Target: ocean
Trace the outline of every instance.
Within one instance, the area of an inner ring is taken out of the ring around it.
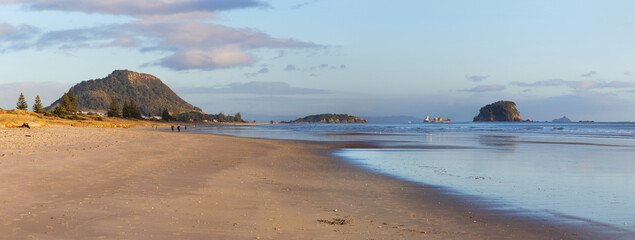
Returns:
[[[604,227],[635,236],[635,123],[550,123],[525,122],[519,123],[447,123],[395,124],[306,124],[239,126],[213,125],[196,127],[193,132],[255,138],[302,140],[348,143],[352,146],[369,146],[373,147],[339,149],[334,154],[352,163],[372,171],[402,179],[443,188],[445,193],[468,198],[487,209],[552,219],[558,222]]]

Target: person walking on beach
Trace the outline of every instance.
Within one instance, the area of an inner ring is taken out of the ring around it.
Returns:
[[[172,125],[171,128],[172,132],[174,132],[175,127]]]
[[[177,129],[179,133],[180,131],[180,126],[181,125],[177,126]]]
[[[184,130],[187,130],[187,125],[185,125],[184,128]]]

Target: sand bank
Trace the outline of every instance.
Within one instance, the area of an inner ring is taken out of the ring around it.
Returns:
[[[369,173],[329,155],[335,146],[310,142],[265,140],[154,131],[148,129],[97,129],[62,127],[30,129],[0,129],[0,239],[575,239],[592,236],[575,229],[545,225],[538,222],[494,215],[482,210],[472,209],[470,204],[441,195],[434,188],[401,181],[373,173]]]

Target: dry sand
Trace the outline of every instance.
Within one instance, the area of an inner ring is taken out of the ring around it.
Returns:
[[[539,222],[498,216],[471,208],[469,204],[441,195],[433,188],[401,181],[380,175],[366,172],[328,155],[334,146],[320,143],[266,140],[155,131],[148,129],[98,129],[63,127],[30,129],[0,129],[0,239],[560,239],[595,238],[577,230],[543,225]]]

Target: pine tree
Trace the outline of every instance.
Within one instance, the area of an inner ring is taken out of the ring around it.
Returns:
[[[36,96],[34,105],[33,106],[33,111],[37,113],[44,113],[44,109],[42,105],[41,100],[39,96],[40,95]]]
[[[65,92],[64,94],[59,105],[53,110],[54,114],[60,117],[62,117],[68,114],[69,114],[70,102],[70,100],[67,94]]]
[[[236,113],[234,117],[234,121],[237,122],[243,122],[243,121],[242,117],[240,113]]]
[[[17,106],[16,108],[20,110],[27,110],[28,108],[27,102],[26,101],[23,95],[23,93],[21,93],[19,97],[18,101],[16,105]]]
[[[74,93],[73,88],[72,88],[68,91],[67,95],[69,99],[69,103],[67,107],[67,110],[72,113],[76,112],[77,110],[77,99],[75,94]]]
[[[130,118],[130,107],[128,101],[125,101],[122,109],[122,117],[125,118]]]
[[[142,119],[140,110],[139,109],[136,104],[132,101],[129,104],[129,118]]]
[[[112,98],[110,106],[108,112],[107,111],[108,117],[121,117],[121,113],[119,107],[119,106],[115,98]]]
[[[162,116],[161,114],[163,120],[168,121],[170,121],[175,120],[173,118],[170,114],[167,109],[165,109],[162,114]]]

